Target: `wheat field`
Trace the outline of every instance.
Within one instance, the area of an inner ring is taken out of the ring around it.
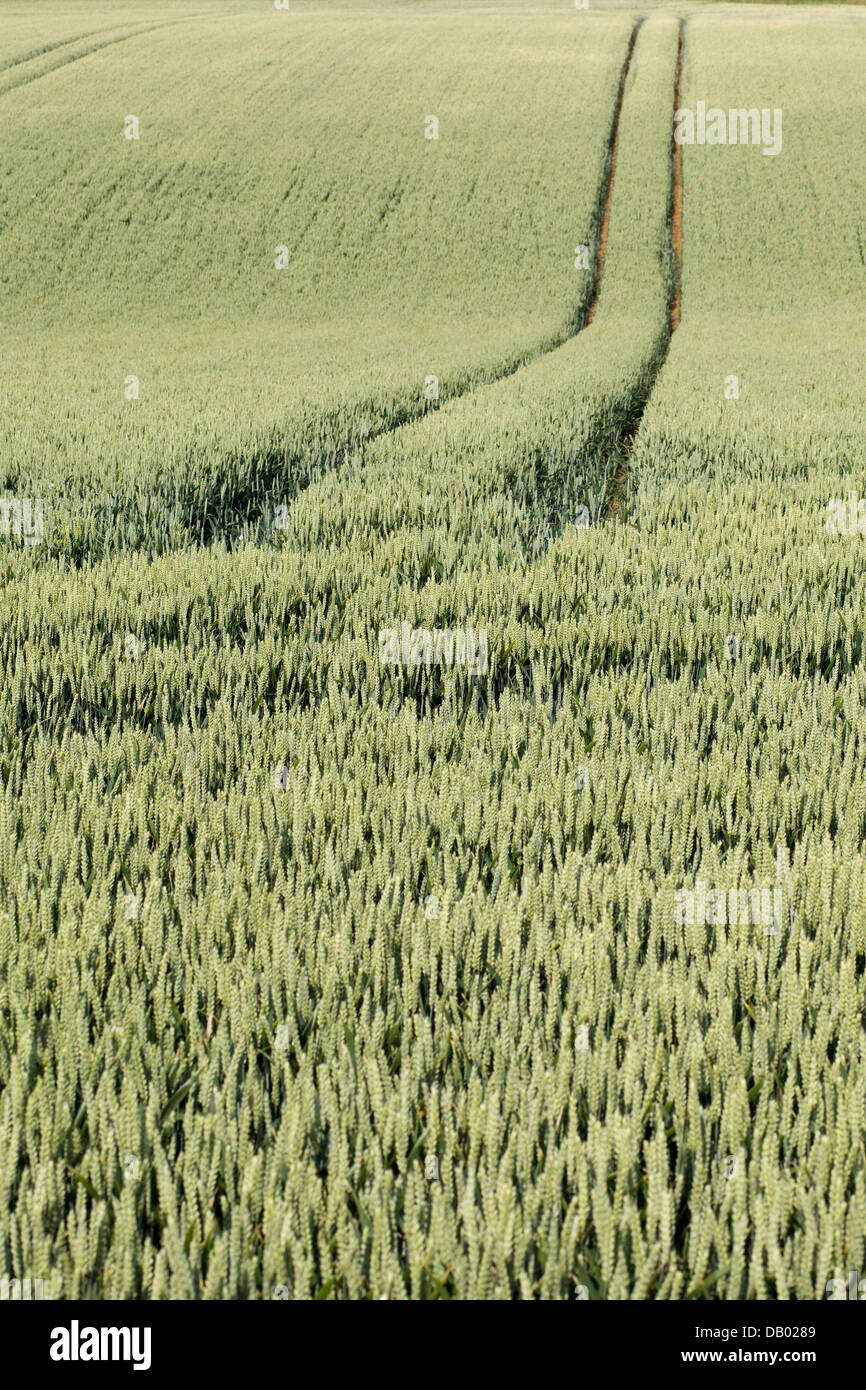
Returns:
[[[0,8],[0,325],[0,675],[0,1278],[41,1280],[59,1300],[815,1300],[866,1257],[866,733],[864,367],[866,16],[855,5],[659,4],[423,4],[152,0],[135,11],[50,0],[35,12],[11,0]],[[676,112],[768,112],[755,140],[677,143]]]

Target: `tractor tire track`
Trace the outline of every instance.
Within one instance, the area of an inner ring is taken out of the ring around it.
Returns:
[[[673,271],[670,310],[670,335],[674,333],[679,324],[682,263],[682,222],[683,200],[682,169],[682,148],[672,136],[672,182],[671,237],[673,257]],[[684,22],[681,22],[678,45],[675,96],[675,111],[680,109],[682,88],[682,72],[684,37]]]
[[[571,341],[587,326],[595,312],[600,286],[612,194],[616,146],[626,83],[638,34],[643,17],[636,19],[630,34],[620,74],[607,151],[593,222],[599,233],[593,281],[587,309],[579,306],[563,330],[532,348],[453,384],[432,412],[427,402],[404,401],[387,421],[340,448],[333,460],[324,467],[299,468],[297,459],[290,458],[281,450],[268,450],[253,488],[246,487],[231,494],[228,502],[221,500],[220,510],[241,513],[261,505],[262,496],[279,481],[285,483],[280,501],[287,503],[293,501],[329,474],[339,470],[363,447],[396,434],[447,404],[473,395],[475,391],[508,379]],[[208,545],[227,538],[220,520],[210,521],[206,509],[192,535],[192,543]],[[199,500],[197,491],[195,497],[184,498],[183,505],[192,518]]]
[[[63,58],[38,72],[24,75],[2,86],[0,93],[1,97],[24,86],[48,76],[105,48],[185,21],[189,17],[185,16],[181,19],[173,20],[147,26],[120,35],[92,45],[83,51]],[[23,61],[35,61],[30,59]]]
[[[579,334],[591,321],[597,305],[604,260],[613,184],[616,143],[627,78],[638,33],[643,21],[642,16],[635,21],[630,35],[621,71],[604,166],[593,223],[600,230],[590,298],[586,308],[578,307],[565,329],[535,347],[502,362],[488,371],[480,370],[465,384],[458,382],[442,399],[442,405],[472,394],[475,390],[507,379],[526,367],[553,353]],[[426,405],[416,410],[410,404],[383,427],[369,433],[362,442],[366,444],[387,436],[415,423],[425,414],[431,413]]]
[[[96,34],[105,33],[104,29],[84,32],[66,39],[47,44],[41,48],[29,51],[24,56],[7,60],[0,62],[0,74],[7,72],[13,68],[35,61],[60,48],[67,47],[71,44],[80,43]]]
[[[287,485],[280,497],[285,501],[292,501],[329,473],[340,468],[363,447],[414,424],[431,412],[427,402],[405,401],[380,427],[362,431],[358,438],[342,445],[328,464],[297,468],[299,459],[289,457],[281,448],[266,450],[252,487],[247,485],[231,493],[229,499],[221,498],[214,517],[207,502],[200,512],[202,500],[196,487],[195,495],[179,497],[180,505],[189,517],[189,540],[195,544],[208,545],[226,538],[224,515],[249,513],[251,505],[260,506],[262,498],[279,480]],[[534,347],[457,382],[441,401],[442,405],[472,395],[477,389],[503,381],[567,344],[592,322],[597,306],[603,270],[611,206],[620,118],[635,45],[643,19],[637,18],[630,33],[618,83],[604,166],[592,225],[598,232],[593,278],[586,307],[579,306],[562,330]],[[81,53],[68,56],[39,73],[27,75],[0,90],[0,96],[83,58],[101,49],[195,17],[189,14],[181,19],[147,26],[101,42]],[[86,561],[87,555],[78,556],[79,563]]]
[[[597,310],[605,259],[612,201],[619,126],[625,92],[625,87],[638,34],[643,19],[639,17],[633,28],[620,78],[618,93],[608,145],[600,208],[596,216],[597,238],[594,279],[589,303],[583,321],[582,327],[590,326]]]
[[[603,268],[612,195],[617,137],[626,84],[637,37],[644,18],[639,17],[633,25],[622,66],[607,148],[607,153],[593,223],[599,230],[592,288],[586,309],[579,308],[564,331],[536,347],[502,363],[488,372],[480,371],[465,385],[459,382],[442,398],[443,405],[470,395],[477,389],[504,381],[526,367],[553,353],[579,334],[592,321],[597,305]],[[362,442],[368,444],[393,434],[415,423],[429,412],[426,405],[415,409],[410,404],[383,427],[368,434]],[[346,462],[349,451],[338,466]],[[303,487],[291,496],[297,496]]]
[[[628,475],[628,468],[636,436],[659,375],[667,358],[672,337],[678,326],[680,318],[682,259],[682,223],[683,197],[681,148],[674,138],[674,125],[672,121],[671,150],[671,177],[668,218],[671,240],[670,284],[667,331],[646,385],[628,415],[619,436],[617,449],[619,461],[610,486],[607,502],[607,513],[610,518],[619,517],[622,494]],[[684,47],[685,21],[681,19],[679,27],[674,95],[674,112],[681,107],[682,75]]]

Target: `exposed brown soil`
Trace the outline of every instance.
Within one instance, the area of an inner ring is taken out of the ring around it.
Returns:
[[[660,371],[668,352],[671,338],[679,325],[682,252],[682,219],[683,197],[681,149],[672,136],[672,159],[670,221],[673,258],[672,279],[669,306],[669,330],[667,342],[655,375]],[[625,482],[634,441],[652,388],[650,388],[645,399],[623,428],[619,438],[620,459],[610,487],[608,502],[608,514],[614,518],[619,515],[621,496]],[[674,101],[674,111],[680,109],[681,101],[684,26],[681,20],[679,31]]]
[[[682,176],[682,147],[673,141],[673,188],[671,222],[671,236],[674,259],[674,268],[672,292],[670,307],[670,331],[672,335],[678,326],[680,314],[680,288],[682,257],[682,217],[683,199]],[[683,31],[681,26],[679,36],[675,93],[675,110],[679,110],[681,102],[683,48]]]
[[[609,143],[609,154],[602,217],[598,240],[596,259],[595,276],[592,295],[584,321],[584,326],[588,326],[593,320],[597,307],[606,252],[613,187],[619,124],[624,97],[625,87],[640,23],[640,20],[632,30],[621,74],[617,98]]]

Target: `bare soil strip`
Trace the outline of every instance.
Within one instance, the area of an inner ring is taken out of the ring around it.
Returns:
[[[673,281],[670,308],[670,333],[675,332],[679,322],[682,255],[682,218],[683,198],[682,175],[682,147],[672,139],[673,183],[672,190],[671,235],[674,263]],[[681,101],[683,48],[683,27],[681,23],[679,34],[675,94],[675,110],[679,110]]]
[[[682,220],[683,198],[681,148],[675,141],[672,129],[671,144],[671,185],[669,218],[671,233],[672,261],[668,333],[647,387],[629,414],[618,440],[619,459],[610,487],[607,506],[608,514],[613,517],[619,516],[621,497],[627,475],[629,462],[635,438],[656,381],[667,357],[672,336],[678,326],[680,315],[682,248]],[[680,20],[674,98],[674,111],[679,110],[681,103],[682,72],[684,41],[684,21]]]
[[[592,294],[583,322],[584,328],[592,323],[597,309],[606,251],[613,187],[619,126],[627,78],[638,33],[642,20],[638,19],[632,31],[621,74],[616,105],[608,145],[608,152],[603,190],[601,222],[599,232]]]

